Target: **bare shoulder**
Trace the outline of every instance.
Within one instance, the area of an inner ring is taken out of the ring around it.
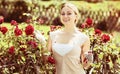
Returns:
[[[80,31],[78,31],[79,38],[80,36],[82,39],[89,40],[89,36],[86,34]]]
[[[57,30],[50,32],[49,35],[52,39],[53,38],[61,33],[61,31],[60,30]]]
[[[56,30],[49,33],[52,34],[54,35],[60,33],[61,30]]]

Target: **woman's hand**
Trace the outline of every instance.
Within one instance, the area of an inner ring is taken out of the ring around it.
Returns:
[[[45,37],[41,34],[39,30],[35,30],[34,33],[36,38],[42,43],[46,43]]]
[[[87,51],[89,52],[85,52],[83,61],[83,65],[86,70],[89,66],[90,66],[93,61],[93,56],[92,51]]]
[[[93,60],[93,56],[92,51],[89,51],[84,54],[85,56],[84,62],[91,62],[92,64]]]

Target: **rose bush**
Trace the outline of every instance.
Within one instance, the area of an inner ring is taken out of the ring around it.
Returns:
[[[53,57],[52,56],[48,57],[47,64],[44,60],[44,55],[49,55],[49,53],[46,49],[46,44],[42,43],[40,34],[36,29],[34,24],[37,23],[35,22],[31,23],[31,22],[28,23],[18,24],[17,21],[13,20],[11,21],[11,25],[8,27],[7,27],[1,24],[4,22],[4,17],[0,17],[0,74],[9,74],[13,73],[30,74],[35,74],[33,73],[43,74],[47,73],[48,74],[53,73],[51,74],[55,73],[55,61]],[[92,52],[94,56],[94,60],[92,66],[86,71],[94,74],[116,74],[120,72],[120,67],[119,69],[120,61],[120,47],[118,47],[115,45],[114,38],[111,34],[105,33],[98,29],[95,29],[91,26],[95,26],[93,24],[93,20],[89,18],[87,19],[86,19],[85,23],[82,24],[81,27],[80,31],[84,32],[86,34],[90,37],[91,44],[90,49],[94,52]],[[50,31],[53,31],[61,28],[61,26],[55,26],[51,25],[50,27]],[[36,33],[36,34],[34,33],[35,31]],[[33,24],[34,26],[33,28]],[[43,32],[42,34],[44,34]]]
[[[117,47],[115,44],[114,40],[115,40],[113,36],[112,35],[112,34],[107,33],[100,31],[102,30],[96,29],[95,30],[92,26],[94,25],[92,25],[93,21],[89,18],[90,19],[87,19],[85,23],[81,25],[82,30],[80,30],[87,34],[90,38],[91,44],[90,49],[93,51],[94,59],[92,66],[87,71],[93,74],[118,74],[120,71],[120,61],[119,63],[120,57],[120,47]]]
[[[44,43],[42,43],[36,38],[34,33],[36,29],[34,28],[32,24],[28,24],[24,23],[22,24],[18,24],[17,21],[13,20],[11,21],[11,25],[8,25],[7,27],[3,25],[2,24],[4,20],[2,16],[2,19],[0,16],[0,74],[7,74],[20,73],[25,74],[30,73],[28,74],[33,73],[31,74],[35,73],[39,73],[41,72],[46,68],[41,68],[43,64],[42,60],[40,59],[42,59],[43,45],[45,49],[45,45],[42,44]],[[34,67],[34,71],[33,69]]]

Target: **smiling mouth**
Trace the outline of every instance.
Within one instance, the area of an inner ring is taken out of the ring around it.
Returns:
[[[71,20],[68,19],[64,19],[66,20],[63,20],[63,22],[67,22]]]

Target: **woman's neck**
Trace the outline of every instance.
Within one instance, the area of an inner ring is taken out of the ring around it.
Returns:
[[[68,25],[69,26],[65,26],[64,31],[65,32],[69,33],[73,33],[77,31],[77,27],[76,26],[72,26]]]

